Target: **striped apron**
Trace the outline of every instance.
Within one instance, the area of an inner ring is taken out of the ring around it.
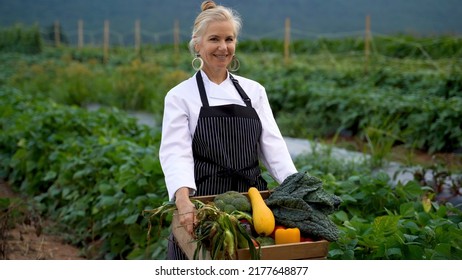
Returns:
[[[196,196],[214,195],[232,190],[240,192],[247,192],[250,186],[254,186],[260,190],[267,190],[267,183],[261,176],[258,158],[258,149],[262,128],[260,120],[256,111],[251,105],[251,101],[236,79],[230,74],[232,82],[246,105],[244,106],[233,104],[217,106],[209,106],[201,74],[197,72],[196,77],[202,104],[192,143],[192,147],[194,159],[194,171],[197,189]],[[168,259],[187,259],[184,254],[176,243],[171,234],[167,255]]]

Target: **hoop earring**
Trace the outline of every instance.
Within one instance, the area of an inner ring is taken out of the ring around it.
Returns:
[[[235,55],[234,54],[232,60],[228,69],[230,70],[228,71],[234,72],[238,70],[239,70],[240,66],[240,62],[239,61]]]
[[[196,54],[195,58],[192,61],[192,68],[196,71],[200,71],[202,69],[204,62],[202,58],[201,58],[199,54]],[[196,66],[196,65],[199,60],[199,66]]]

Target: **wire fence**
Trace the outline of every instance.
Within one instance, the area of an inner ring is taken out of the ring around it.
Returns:
[[[167,44],[175,44],[174,49],[178,49],[178,45],[188,42],[191,36],[190,32],[181,29],[177,19],[172,25],[173,28],[155,32],[146,28],[141,28],[139,20],[135,20],[132,30],[124,32],[111,27],[110,22],[107,19],[101,29],[94,29],[84,28],[84,21],[79,21],[77,25],[77,29],[71,30],[61,30],[60,22],[56,21],[52,30],[41,30],[45,43],[52,45],[58,45],[64,42],[70,46],[82,47],[85,46],[102,46],[106,51],[111,47],[118,46],[122,46],[126,47],[133,46],[138,49],[143,45],[149,45],[153,46]],[[399,37],[385,34],[380,34],[372,31],[370,27],[370,19],[367,15],[365,23],[365,28],[361,30],[353,30],[348,32],[326,33],[320,33],[294,28],[290,26],[290,18],[286,19],[285,25],[266,33],[256,34],[251,34],[244,31],[240,34],[239,41],[258,41],[264,39],[274,39],[284,41],[284,52],[287,59],[293,47],[290,43],[299,40],[332,40],[346,38],[352,38],[359,41],[363,41],[364,49],[361,51],[367,61],[371,53],[381,55],[378,45],[386,42],[393,44],[405,45],[409,48],[408,52],[418,53],[420,57],[430,60],[434,59],[428,50],[435,44],[441,44],[439,40],[415,41],[405,40]],[[452,49],[453,58],[458,62],[461,62],[462,50],[462,44],[458,44],[458,49]],[[330,51],[328,46],[323,46],[328,53]],[[454,35],[454,40],[460,40],[462,39]],[[351,50],[346,50],[350,55],[352,54]],[[380,39],[380,43],[376,42]]]
[[[192,34],[184,30],[175,31],[173,27],[172,29],[155,32],[144,29],[140,31],[142,44],[173,44],[174,40],[175,32],[178,32],[181,42],[188,42]],[[291,29],[291,35],[294,40],[315,39],[323,38],[332,39],[351,37],[359,37],[364,36],[365,30],[355,30],[347,32],[329,33],[318,33],[297,29]],[[111,28],[109,32],[110,36],[110,44],[116,46],[129,46],[135,44],[136,35],[135,31],[129,32],[123,32],[115,30]],[[285,29],[281,28],[266,33],[254,34],[243,32],[238,36],[240,41],[248,40],[252,41],[266,39],[277,39],[284,40],[285,34]],[[93,46],[102,46],[104,39],[104,28],[99,29],[85,29],[83,33],[83,44]],[[75,30],[67,30],[62,33],[70,45],[78,46],[79,38],[79,31]],[[41,32],[47,43],[54,44],[54,40],[50,35],[50,31],[42,30]]]
[[[239,39],[243,47],[246,41],[251,42],[253,51],[262,52],[269,49],[274,50],[276,45],[277,51],[283,50],[286,60],[291,54],[320,52],[330,55],[335,63],[335,55],[363,56],[367,64],[370,55],[379,56],[389,59],[415,57],[426,59],[437,68],[441,67],[434,60],[444,57],[449,58],[456,69],[460,69],[462,64],[462,38],[458,36],[448,36],[444,39],[437,37],[420,38],[416,40],[401,36],[381,34],[371,30],[369,18],[366,18],[364,29],[333,33],[320,33],[291,27],[289,17],[282,27],[265,33],[253,34],[243,31]],[[174,21],[171,28],[160,31],[153,31],[147,28],[141,28],[140,22],[136,20],[131,31],[122,31],[112,27],[110,21],[106,20],[101,28],[95,29],[87,28],[83,21],[79,21],[75,29],[63,29],[58,21],[48,28],[36,27],[43,42],[50,46],[58,46],[64,44],[70,47],[102,47],[104,51],[103,57],[107,58],[110,49],[117,46],[128,47],[134,47],[135,51],[139,51],[142,46],[174,45],[172,49],[177,53],[180,45],[188,42],[191,35],[187,30],[181,29],[177,20]],[[15,28],[3,32],[0,41],[0,50],[18,49],[18,40],[24,40],[27,31]],[[27,45],[37,43],[32,34],[29,39],[22,45]],[[277,41],[273,46],[266,44],[266,39]]]

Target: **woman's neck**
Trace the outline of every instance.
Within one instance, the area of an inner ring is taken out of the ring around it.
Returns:
[[[204,72],[207,76],[210,81],[219,85],[220,84],[225,80],[228,78],[228,74],[227,70],[212,71],[209,69],[203,69]]]

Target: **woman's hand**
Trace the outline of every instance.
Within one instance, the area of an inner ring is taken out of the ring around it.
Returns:
[[[177,190],[175,194],[176,199],[175,202],[178,212],[178,217],[180,223],[190,235],[193,235],[193,229],[196,222],[196,209],[194,205],[189,198],[189,190],[186,186]]]

